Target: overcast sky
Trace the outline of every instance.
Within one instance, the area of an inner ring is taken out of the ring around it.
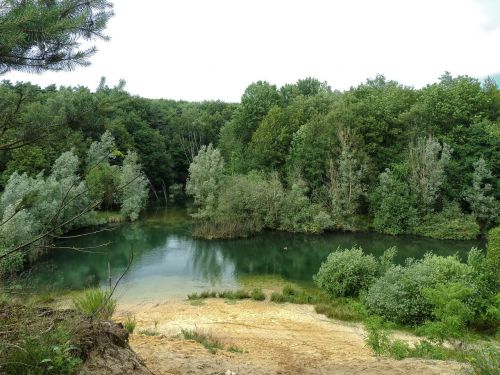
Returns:
[[[346,89],[380,73],[407,85],[418,87],[434,81],[446,70],[454,75],[466,74],[479,78],[500,73],[500,0],[210,0],[115,0],[115,17],[109,22],[108,33],[112,39],[108,42],[98,43],[99,53],[92,58],[92,66],[71,72],[52,72],[35,75],[12,72],[0,77],[4,79],[30,81],[44,86],[54,83],[58,85],[83,85],[95,89],[101,76],[107,77],[108,85],[115,85],[121,77],[126,80],[128,92],[146,97],[193,100],[214,99],[238,101],[246,86],[256,80],[266,80],[279,86],[310,76],[327,81],[335,89]]]

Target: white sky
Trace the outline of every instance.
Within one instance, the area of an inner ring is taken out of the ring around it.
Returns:
[[[110,21],[107,33],[113,38],[110,42],[98,43],[99,52],[93,57],[91,66],[71,72],[52,72],[35,75],[13,72],[2,75],[0,79],[30,81],[44,86],[54,83],[58,85],[83,85],[95,89],[101,76],[105,76],[109,85],[115,85],[121,77],[126,80],[128,92],[146,97],[193,100],[216,99],[238,101],[246,87],[253,81],[266,80],[279,86],[310,76],[329,82],[333,89],[346,89],[380,73],[406,84],[418,87],[436,80],[446,70],[454,75],[465,74],[480,78],[500,72],[500,0],[234,0],[114,0],[116,16]]]

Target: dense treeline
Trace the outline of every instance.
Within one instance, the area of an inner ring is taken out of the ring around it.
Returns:
[[[62,152],[74,148],[77,155],[82,157],[92,142],[97,141],[107,129],[115,139],[117,151],[115,155],[118,164],[128,150],[137,152],[149,180],[157,191],[174,183],[184,183],[189,164],[201,145],[211,143],[216,144],[220,128],[231,118],[235,105],[218,102],[189,103],[164,100],[151,100],[129,95],[124,89],[124,82],[113,88],[108,88],[103,80],[96,92],[80,87],[72,88],[51,86],[44,89],[27,83],[13,84],[5,80],[0,86],[0,124],[2,140],[0,147],[0,183],[3,188],[12,172],[35,174],[49,169]]]
[[[300,232],[320,232],[326,230],[360,230],[371,229],[390,234],[411,233],[440,238],[474,238],[497,222],[500,192],[500,92],[493,80],[480,81],[466,76],[453,77],[447,73],[438,82],[417,90],[379,76],[345,92],[333,91],[326,83],[310,78],[279,88],[266,82],[254,82],[245,91],[239,104],[229,104],[218,101],[194,103],[140,98],[126,93],[123,82],[111,89],[103,80],[95,93],[85,88],[49,87],[44,89],[30,84],[3,82],[0,86],[0,126],[2,130],[0,164],[0,185],[3,189],[13,173],[33,175],[49,170],[60,155],[71,149],[82,160],[91,144],[108,131],[116,141],[110,165],[120,165],[128,151],[135,151],[149,181],[152,199],[162,201],[169,187],[186,183],[190,163],[194,160],[186,191],[193,196],[199,208],[195,215],[200,221],[195,233],[207,237],[231,237],[249,234],[267,228]],[[104,166],[87,178],[87,182],[105,190],[116,177]],[[108,209],[117,205],[109,193],[100,208]]]
[[[307,79],[279,88],[266,82],[255,82],[247,88],[232,118],[221,130],[218,148],[204,148],[191,165],[187,191],[194,197],[199,209],[194,215],[201,220],[197,234],[207,237],[230,237],[248,234],[266,228],[294,231],[315,232],[334,229],[349,230],[373,229],[390,234],[411,233],[440,238],[474,238],[497,222],[500,193],[500,93],[495,82],[489,78],[482,85],[479,80],[465,76],[453,77],[446,72],[438,82],[417,90],[379,76],[345,92],[332,91],[328,85],[315,79]]]

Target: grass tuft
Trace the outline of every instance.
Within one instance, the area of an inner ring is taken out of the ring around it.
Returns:
[[[203,345],[210,353],[215,354],[217,353],[217,350],[225,348],[221,340],[215,337],[211,334],[202,332],[195,330],[182,329],[181,332],[185,340],[193,340]]]
[[[263,301],[267,298],[262,290],[262,289],[255,288],[250,294],[251,298],[256,301]]]
[[[75,309],[85,315],[90,316],[94,315],[99,318],[105,320],[109,320],[115,311],[117,303],[116,299],[112,298],[109,298],[111,292],[98,289],[89,289],[80,296],[73,299]]]
[[[135,331],[136,325],[137,324],[135,316],[127,315],[127,316],[123,324],[124,327],[130,335],[131,334]]]

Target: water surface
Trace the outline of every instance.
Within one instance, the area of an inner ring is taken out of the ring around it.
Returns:
[[[428,250],[441,255],[458,255],[463,259],[472,246],[483,248],[484,244],[478,241],[444,241],[408,236],[395,237],[372,233],[331,233],[320,235],[307,235],[276,232],[265,232],[253,237],[244,239],[208,241],[191,237],[189,216],[184,208],[170,208],[149,211],[137,222],[116,227],[111,231],[65,241],[63,246],[88,247],[110,242],[108,247],[93,249],[91,253],[59,249],[46,254],[32,271],[30,278],[38,289],[48,288],[56,292],[78,290],[92,286],[106,286],[108,282],[108,261],[110,265],[112,278],[116,279],[126,267],[131,250],[134,255],[132,266],[121,282],[117,293],[120,299],[132,302],[145,301],[162,301],[166,299],[184,297],[190,292],[211,289],[235,288],[248,285],[249,280],[261,279],[291,282],[306,286],[311,285],[311,279],[330,252],[338,248],[349,248],[354,245],[362,246],[366,252],[379,256],[389,247],[396,246],[398,250],[396,262],[403,263],[406,258],[421,258]]]

